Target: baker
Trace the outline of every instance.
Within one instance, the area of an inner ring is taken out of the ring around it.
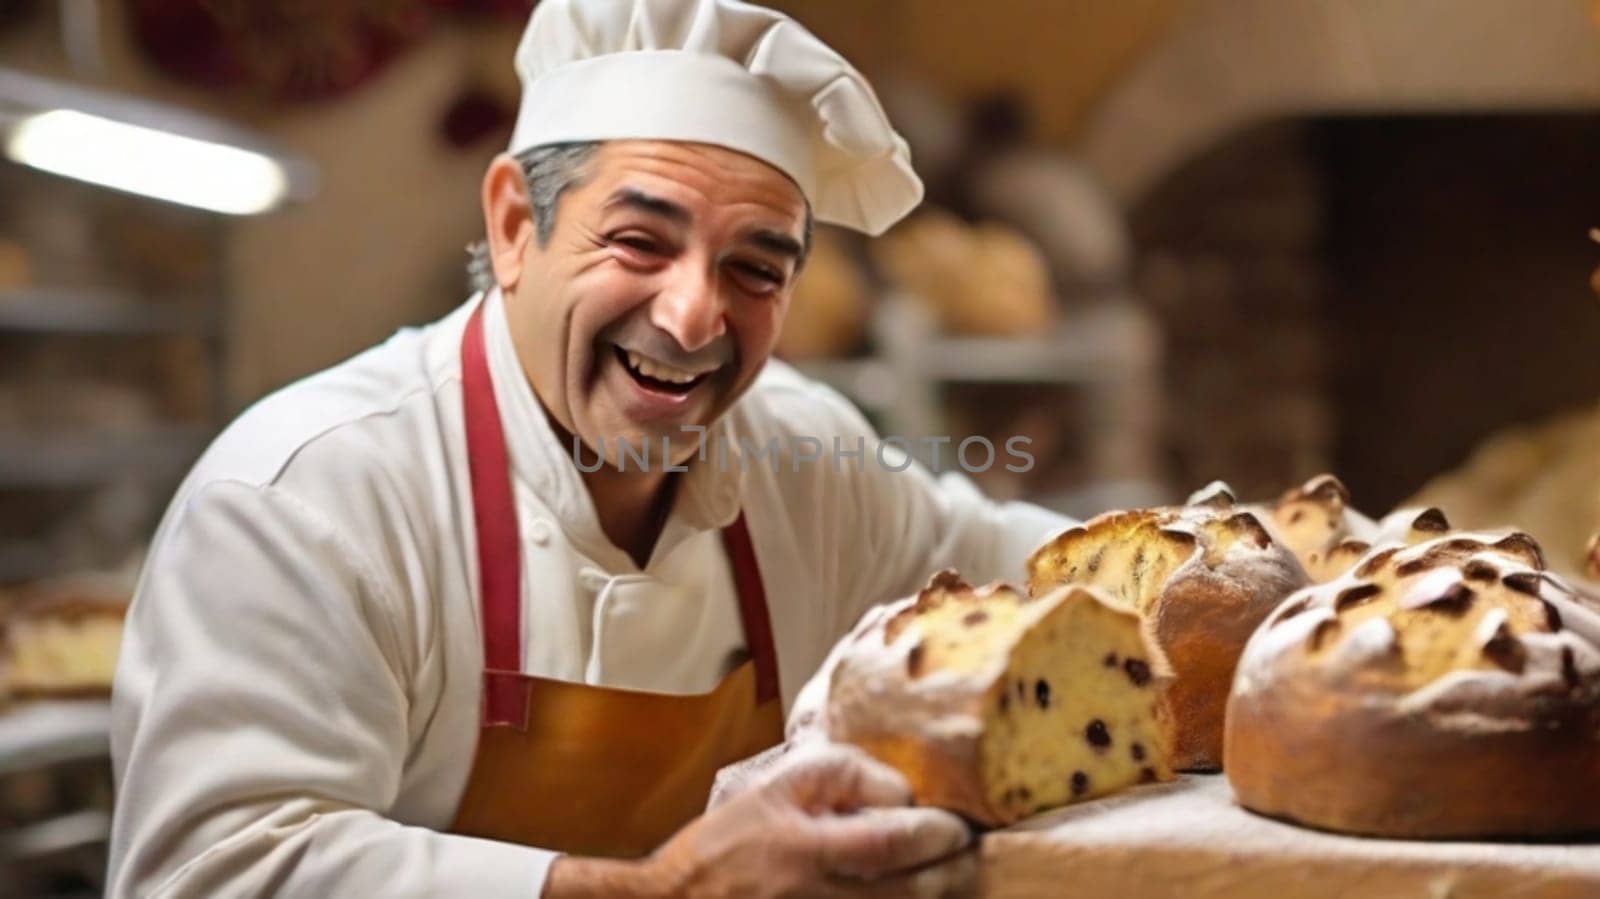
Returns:
[[[884,443],[842,397],[768,359],[808,251],[814,218],[877,235],[920,202],[921,184],[868,83],[838,55],[783,14],[730,0],[544,0],[515,54],[524,92],[510,148],[487,168],[481,194],[491,286],[451,313],[260,401],[222,434],[187,478],[158,530],[129,617],[114,693],[112,747],[118,791],[108,891],[113,897],[356,896],[905,895],[958,887],[971,868],[967,828],[948,812],[911,807],[905,779],[862,754],[833,747],[800,752],[702,815],[718,769],[782,743],[785,710],[846,628],[871,604],[911,592],[935,569],[952,564],[974,579],[1019,575],[1025,554],[1064,521],[1030,505],[988,503],[963,477],[936,478]]]

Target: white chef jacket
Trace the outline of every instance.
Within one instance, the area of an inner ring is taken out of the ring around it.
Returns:
[[[183,483],[157,534],[128,617],[113,699],[112,751],[119,796],[111,844],[110,897],[217,897],[240,895],[537,897],[554,852],[437,832],[451,823],[475,754],[482,666],[475,541],[460,392],[459,340],[474,305],[484,301],[488,358],[506,436],[522,544],[523,671],[546,678],[671,693],[707,692],[744,645],[736,595],[718,530],[744,510],[766,589],[786,709],[840,634],[871,604],[912,592],[939,566],[956,566],[974,580],[1021,577],[1025,554],[1068,521],[1031,505],[989,503],[962,477],[935,478],[918,466],[896,473],[876,464],[871,428],[842,397],[774,361],[710,434],[731,442],[728,464],[690,463],[662,534],[643,571],[605,538],[569,448],[558,441],[519,366],[498,290],[423,328],[403,330],[382,345],[258,402],[220,436]],[[864,436],[867,458],[794,464],[792,437],[835,437],[849,450]],[[738,436],[759,447],[779,437],[782,455],[737,464]]]

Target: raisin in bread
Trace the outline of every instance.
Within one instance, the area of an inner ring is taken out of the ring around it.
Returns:
[[[1452,534],[1412,546],[1379,546],[1339,579],[1301,591],[1284,603],[1253,637],[1240,664],[1227,714],[1227,774],[1241,804],[1255,811],[1331,830],[1406,838],[1537,836],[1600,830],[1600,610],[1546,570],[1538,546],[1525,535]]]
[[[1037,595],[1065,584],[1102,587],[1116,601],[1140,613],[1176,677],[1164,694],[1163,713],[1169,717],[1174,736],[1174,767],[1183,770],[1214,770],[1222,765],[1223,714],[1237,659],[1253,631],[1285,597],[1308,582],[1290,550],[1273,539],[1254,514],[1238,507],[1225,485],[1215,484],[1192,497],[1189,505],[1108,513],[1069,530],[1039,548],[1028,560],[1029,589]]]
[[[1062,589],[1034,598],[1001,583],[975,589],[949,570],[936,575],[920,593],[871,615],[841,644],[833,664],[825,727],[830,739],[855,744],[905,774],[919,803],[953,810],[983,825],[1005,825],[1040,811],[1143,782],[1171,779],[1167,738],[1157,714],[1157,697],[1167,680],[1165,663],[1145,638],[1138,617],[1093,589]]]

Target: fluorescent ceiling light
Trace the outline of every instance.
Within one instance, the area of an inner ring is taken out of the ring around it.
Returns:
[[[75,110],[57,109],[24,116],[11,128],[5,154],[16,162],[45,171],[140,195],[227,214],[250,215],[272,209],[284,201],[290,191],[290,178],[278,161],[261,153],[122,122]]]

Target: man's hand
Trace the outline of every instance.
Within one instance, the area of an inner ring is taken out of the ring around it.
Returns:
[[[799,747],[797,743],[785,741],[755,755],[726,766],[718,771],[712,785],[706,808],[707,812],[727,803],[737,796],[763,784],[774,776],[792,759],[798,759],[805,765],[807,756],[794,754]]]
[[[975,894],[979,872],[969,829],[960,817],[942,810],[911,807],[911,790],[902,775],[854,748],[819,742],[793,749],[762,779],[686,826],[652,856],[624,873],[618,863],[563,857],[552,866],[545,897],[608,895],[683,897],[687,899],[773,899],[798,897],[957,897]]]
[[[972,842],[969,828],[958,816],[942,810],[910,807],[910,787],[899,773],[854,748],[819,742],[793,749],[772,767],[770,775],[689,825],[658,851],[649,864],[688,897],[909,896],[961,896],[976,888],[976,859],[960,853]]]

